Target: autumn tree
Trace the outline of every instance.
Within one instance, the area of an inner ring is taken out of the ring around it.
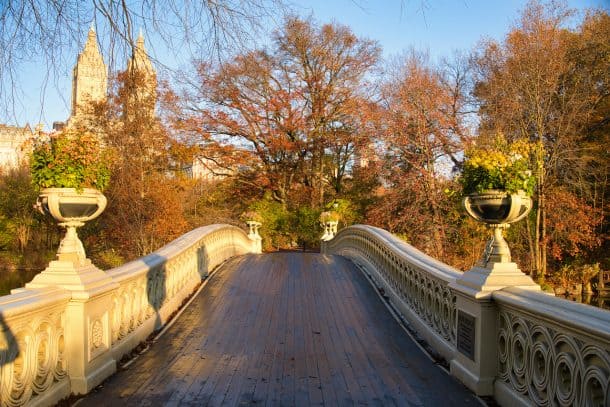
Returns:
[[[547,273],[548,253],[551,239],[557,235],[549,217],[550,201],[556,199],[551,191],[561,191],[560,196],[587,205],[600,205],[590,200],[577,199],[583,190],[583,175],[595,167],[589,157],[600,157],[597,151],[601,147],[588,131],[600,105],[608,101],[608,36],[592,40],[590,31],[604,32],[601,26],[607,23],[607,14],[601,12],[589,17],[577,31],[565,28],[572,12],[559,3],[542,4],[531,1],[523,12],[519,21],[501,44],[493,41],[486,42],[476,56],[477,82],[475,93],[480,102],[481,137],[491,137],[500,131],[510,139],[526,139],[538,144],[533,165],[537,179],[536,204],[530,221],[530,239],[533,275],[542,281]],[[589,236],[578,242],[587,248],[597,241]],[[577,224],[574,219],[564,218],[568,228]],[[596,48],[595,56],[591,52],[580,54],[589,47]],[[577,212],[569,211],[566,215],[577,216]],[[583,54],[588,61],[583,61]]]
[[[263,190],[270,190],[275,200],[286,207],[291,190],[296,189],[308,194],[311,203],[318,207],[323,203],[325,190],[329,185],[325,170],[329,155],[335,159],[334,188],[340,189],[336,182],[342,179],[347,168],[347,161],[354,151],[354,136],[358,131],[357,121],[354,117],[358,111],[362,80],[377,60],[380,50],[374,42],[359,39],[346,27],[333,24],[318,26],[311,20],[288,18],[282,29],[275,34],[272,47],[238,55],[231,62],[214,69],[202,63],[198,68],[199,89],[187,93],[182,113],[176,115],[176,121],[182,128],[186,122],[199,131],[203,140],[228,138],[229,144],[246,146],[253,156],[248,165],[259,176],[243,180]]]
[[[246,147],[250,151],[249,168],[245,171],[254,175],[241,177],[241,181],[263,191],[267,189],[271,191],[275,200],[286,206],[289,192],[293,183],[297,181],[299,170],[307,152],[303,131],[303,116],[296,93],[292,92],[287,72],[277,68],[273,56],[263,51],[253,51],[239,56],[230,63],[220,67],[216,72],[209,72],[205,65],[199,67],[199,76],[201,87],[199,93],[188,98],[189,110],[185,111],[187,118],[179,117],[182,123],[189,122],[193,130],[201,133],[202,140],[229,138],[226,142]]]
[[[184,217],[183,202],[187,186],[180,176],[175,176],[168,148],[170,144],[168,133],[155,113],[156,99],[156,83],[149,72],[133,68],[119,74],[108,101],[97,106],[96,128],[101,132],[104,142],[113,154],[111,182],[105,193],[108,199],[108,207],[98,222],[98,230],[88,236],[88,241],[95,249],[92,254],[101,264],[109,266],[119,262],[148,254],[186,231],[188,227]],[[111,261],[108,253],[115,253],[119,256]]]
[[[461,114],[464,95],[462,91],[454,92],[455,87],[446,85],[454,82],[449,78],[444,78],[439,68],[434,68],[425,55],[412,52],[403,57],[383,88],[383,111],[379,119],[379,130],[385,150],[383,178],[389,188],[380,203],[369,212],[369,219],[386,227],[391,231],[403,234],[414,244],[437,258],[445,259],[444,246],[447,240],[446,233],[449,228],[447,213],[451,211],[454,204],[446,191],[451,185],[449,178],[453,164],[459,161],[458,154],[462,149],[467,133],[462,123],[463,118]]]
[[[348,27],[332,24],[326,24],[318,28],[312,21],[289,17],[281,31],[276,32],[274,39],[279,62],[289,74],[300,94],[304,111],[305,129],[310,155],[310,170],[306,172],[305,182],[313,188],[312,206],[320,206],[324,205],[325,185],[325,157],[329,146],[337,162],[337,174],[345,167],[344,162],[351,156],[350,145],[356,132],[354,117],[359,106],[356,99],[365,95],[366,86],[363,80],[365,76],[377,62],[380,54],[380,48],[375,42],[357,38]]]

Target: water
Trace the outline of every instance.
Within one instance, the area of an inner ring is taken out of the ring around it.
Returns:
[[[585,295],[558,295],[558,297],[585,304],[604,309],[610,310],[610,297],[606,296],[601,296],[590,294]]]
[[[10,294],[11,289],[23,287],[26,283],[31,281],[35,275],[42,271],[39,269],[33,269],[25,270],[20,270],[10,271],[4,270],[0,270],[0,296],[6,295]]]

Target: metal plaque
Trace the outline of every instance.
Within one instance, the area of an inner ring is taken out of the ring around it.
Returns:
[[[475,360],[475,345],[476,329],[475,327],[476,319],[477,318],[460,310],[458,311],[457,338],[457,347],[458,351],[473,361]]]

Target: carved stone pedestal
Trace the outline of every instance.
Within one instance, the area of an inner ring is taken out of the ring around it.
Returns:
[[[85,189],[82,194],[72,189],[44,189],[39,202],[43,212],[49,213],[66,228],[66,234],[59,246],[56,260],[50,262],[48,267],[25,285],[25,289],[53,286],[59,287],[71,292],[71,298],[66,309],[65,350],[68,376],[71,382],[71,393],[82,394],[90,391],[116,370],[116,361],[110,352],[111,342],[111,330],[110,311],[112,307],[111,293],[119,286],[106,273],[95,266],[86,256],[82,243],[78,237],[76,229],[102,212],[106,204],[106,199],[98,191]]]
[[[450,365],[451,374],[455,376],[470,389],[478,395],[494,395],[494,381],[497,371],[498,350],[497,337],[497,310],[492,299],[492,292],[507,287],[517,287],[536,291],[540,291],[540,287],[528,276],[522,273],[515,263],[509,262],[488,263],[485,267],[479,265],[466,272],[449,286],[457,293],[457,352]]]
[[[259,234],[259,230],[263,223],[256,221],[246,221],[248,228],[248,237],[252,242],[252,252],[258,254],[262,253],[262,238]]]

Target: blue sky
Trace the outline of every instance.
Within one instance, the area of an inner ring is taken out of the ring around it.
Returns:
[[[411,47],[420,50],[427,50],[433,59],[451,55],[454,50],[468,51],[483,38],[492,38],[501,40],[515,22],[527,1],[519,0],[314,0],[292,0],[297,13],[306,16],[311,14],[318,22],[324,23],[333,21],[349,26],[357,35],[379,41],[386,58]],[[16,109],[16,118],[7,121],[12,124],[43,123],[48,130],[54,121],[66,120],[69,113],[71,79],[69,75],[73,66],[62,67],[63,74],[56,80],[50,80],[46,86],[43,97],[40,96],[45,78],[35,63],[23,67],[22,78],[27,78],[22,84],[24,95]],[[610,9],[608,0],[570,0],[567,5],[578,10],[594,7]],[[162,62],[171,66],[172,58],[164,58],[161,50],[157,55]]]

